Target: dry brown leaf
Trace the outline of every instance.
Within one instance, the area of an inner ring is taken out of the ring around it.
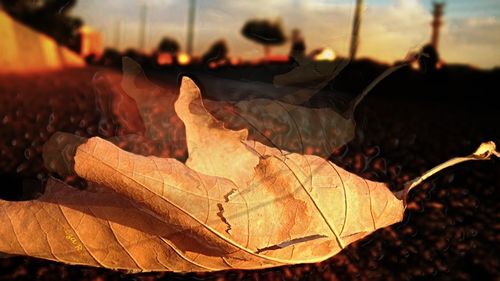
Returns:
[[[126,57],[123,60],[123,73],[119,74],[113,71],[100,71],[94,76],[93,85],[96,96],[96,104],[102,113],[100,122],[105,124],[111,119],[119,127],[115,137],[109,140],[117,144],[124,142],[130,144],[132,140],[137,139],[136,143],[126,149],[137,154],[176,157],[184,160],[186,152],[184,126],[174,111],[174,103],[177,97],[173,91],[159,87],[148,80],[139,64]],[[144,151],[140,141],[141,136],[154,142],[154,151]]]
[[[247,140],[247,130],[233,131],[224,128],[222,123],[209,114],[203,105],[199,89],[189,78],[183,78],[180,95],[175,105],[176,112],[185,124],[189,159],[185,164],[171,158],[146,157],[123,151],[108,141],[95,137],[80,145],[81,140],[61,133],[54,136],[45,146],[45,160],[51,170],[74,170],[78,175],[99,185],[89,191],[78,191],[65,187],[62,183],[51,180],[44,195],[36,200],[25,202],[12,202],[0,201],[0,252],[32,256],[74,264],[80,264],[132,271],[211,271],[229,269],[257,269],[289,264],[319,262],[334,255],[351,242],[359,240],[377,229],[402,221],[405,206],[400,194],[394,196],[385,184],[369,181],[352,174],[317,156],[285,153],[257,142]],[[495,148],[492,143],[483,147],[468,160],[489,159]],[[54,157],[51,152],[59,151],[64,155]]]
[[[303,154],[312,154],[326,158],[330,156],[336,149],[348,143],[354,138],[356,125],[354,118],[354,113],[358,105],[371,90],[382,80],[405,65],[404,63],[388,69],[367,86],[360,95],[353,100],[346,112],[340,113],[332,108],[310,108],[298,105],[311,97],[314,92],[323,87],[345,67],[346,62],[341,61],[334,65],[323,62],[317,62],[306,64],[278,77],[277,81],[281,83],[291,83],[290,80],[301,81],[296,77],[322,65],[324,69],[318,73],[320,88],[304,88],[279,100],[263,99],[257,99],[245,100],[223,106],[210,100],[205,101],[210,112],[231,128],[248,128],[253,139],[269,146],[277,147],[281,150]]]
[[[211,114],[224,123],[227,128],[235,130],[246,128],[249,132],[249,138],[269,146],[276,147],[284,151],[294,152],[304,154],[312,154],[327,158],[338,148],[346,144],[354,138],[356,125],[354,118],[354,112],[361,101],[380,81],[406,64],[402,64],[387,70],[370,84],[351,104],[346,112],[339,112],[333,108],[311,108],[300,105],[311,98],[315,93],[323,88],[342,71],[349,61],[339,60],[333,62],[303,60],[298,67],[285,74],[277,75],[274,79],[274,85],[285,88],[288,94],[277,99],[257,98],[232,102],[223,102],[204,99],[205,106]],[[147,137],[152,140],[159,141],[159,145],[165,148],[181,149],[185,141],[184,129],[170,109],[175,96],[148,80],[140,65],[131,59],[124,56],[122,63],[123,67],[123,78],[121,82],[121,87],[125,93],[135,100],[144,123]],[[161,110],[154,109],[161,105]],[[224,89],[232,87],[225,85]],[[259,84],[262,89],[267,88]],[[225,96],[230,93],[221,93]]]
[[[269,146],[276,147],[285,151],[317,155],[325,158],[330,156],[335,149],[343,146],[353,139],[355,135],[355,123],[354,118],[347,118],[330,108],[309,108],[268,99],[253,99],[223,106],[207,100],[207,106],[213,114],[231,128],[248,128],[253,139]]]
[[[326,86],[331,81],[349,64],[349,60],[345,59],[337,59],[333,62],[329,61],[317,61],[306,58],[295,58],[298,65],[288,72],[283,74],[277,75],[273,78],[273,84],[277,87],[287,87],[294,86],[298,89],[281,98],[280,101],[290,104],[299,105],[307,101],[316,93]]]

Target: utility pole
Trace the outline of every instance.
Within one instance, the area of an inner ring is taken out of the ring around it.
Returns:
[[[141,8],[140,15],[139,38],[138,37],[139,42],[139,50],[144,51],[145,47],[145,38],[146,28],[147,10],[147,6],[144,2]]]
[[[444,3],[442,2],[433,2],[433,19],[432,24],[431,22],[432,28],[431,44],[437,51],[438,47],[440,32],[440,27],[441,27],[443,23],[442,19],[444,7]]]
[[[121,25],[122,23],[120,19],[115,22],[114,39],[114,43],[115,49],[119,50],[120,49],[121,39],[121,33],[122,29]]]
[[[354,60],[355,58],[359,43],[359,32],[361,23],[363,8],[363,0],[356,0],[355,14],[354,15],[352,32],[351,39],[350,52],[349,54],[350,60]]]
[[[187,53],[191,56],[192,56],[193,48],[194,25],[195,20],[195,16],[196,0],[190,0],[189,2],[188,19],[187,40],[187,45],[186,43],[187,49]]]

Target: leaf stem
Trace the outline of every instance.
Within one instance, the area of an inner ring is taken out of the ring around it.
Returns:
[[[410,190],[419,185],[428,178],[444,169],[458,164],[464,162],[468,161],[485,160],[490,160],[492,155],[500,158],[500,153],[495,150],[497,145],[492,141],[482,143],[475,152],[467,156],[463,157],[456,157],[434,167],[426,172],[422,175],[416,178],[405,183],[404,189],[395,193],[396,197],[401,200],[402,198],[406,206],[406,199],[408,194]]]
[[[393,66],[387,69],[374,80],[364,89],[360,95],[355,98],[347,112],[348,119],[349,118],[351,118],[355,111],[358,105],[371,90],[376,86],[384,79],[393,73],[409,64],[408,62],[404,62],[398,65],[394,66]]]

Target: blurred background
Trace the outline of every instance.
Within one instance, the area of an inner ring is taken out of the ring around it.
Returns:
[[[41,156],[42,145],[56,131],[70,132],[84,137],[99,136],[107,138],[133,133],[140,137],[122,147],[141,154],[186,159],[185,144],[158,145],[159,136],[146,135],[141,110],[120,88],[123,57],[131,58],[140,65],[151,82],[162,88],[152,120],[169,120],[162,135],[183,135],[183,126],[175,116],[172,105],[175,99],[180,75],[187,74],[200,83],[204,97],[214,101],[229,103],[256,98],[281,99],[290,89],[309,93],[296,104],[309,108],[330,108],[341,114],[347,112],[355,98],[378,76],[396,66],[401,67],[377,85],[360,104],[355,114],[356,128],[353,141],[329,151],[329,159],[341,167],[370,179],[387,182],[396,189],[405,181],[454,156],[469,154],[483,140],[500,141],[498,99],[500,75],[500,2],[493,0],[464,1],[398,0],[340,0],[214,1],[134,0],[110,1],[84,0],[0,0],[0,198],[7,200],[28,200],[41,193],[48,175]],[[23,257],[0,257],[0,280],[319,280],[498,280],[500,276],[498,187],[500,183],[500,162],[495,160],[487,163],[473,163],[453,168],[430,180],[411,195],[404,222],[376,232],[364,240],[354,243],[332,259],[318,264],[293,266],[260,271],[238,271],[209,274],[172,274],[168,273],[129,275],[107,270],[73,266]],[[298,70],[299,75],[277,86],[276,78]],[[84,189],[87,184],[80,179],[63,178],[77,188]],[[314,142],[305,138],[304,151],[317,151]],[[95,82],[102,73],[106,73],[105,86]],[[278,121],[269,116],[271,124]]]

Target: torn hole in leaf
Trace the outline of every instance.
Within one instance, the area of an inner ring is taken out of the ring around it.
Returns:
[[[226,232],[230,235],[232,234],[230,232],[232,228],[231,225],[224,216],[224,209],[221,203],[218,203],[217,205],[219,212],[217,214],[222,221],[222,222],[226,224],[227,226]]]
[[[295,238],[281,243],[266,247],[257,250],[256,253],[260,253],[266,251],[276,250],[291,246],[297,244],[305,242],[322,238],[328,238],[328,237],[324,235],[314,234],[315,235],[311,235],[299,238]]]
[[[230,200],[233,195],[234,197],[235,192],[237,192],[237,189],[233,189],[235,188],[231,189],[228,193],[224,195],[224,199],[226,203],[230,201],[228,200]]]

